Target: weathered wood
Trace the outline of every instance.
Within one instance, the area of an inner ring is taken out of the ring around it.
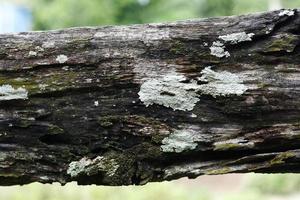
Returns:
[[[273,12],[239,16],[186,21],[164,24],[78,28],[56,31],[10,34],[0,35],[0,185],[23,184],[38,181],[43,183],[76,181],[80,184],[127,185],[174,179],[185,176],[193,178],[205,174],[213,174],[255,172],[273,173],[280,172],[300,172],[300,58],[299,43],[300,23],[299,10],[280,10]]]

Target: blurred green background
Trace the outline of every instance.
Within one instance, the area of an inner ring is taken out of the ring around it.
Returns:
[[[77,186],[74,182],[61,187],[59,184],[48,185],[44,185],[36,183],[24,186],[4,187],[0,187],[0,200],[94,200],[98,199],[115,200],[150,200],[163,199],[182,200],[186,199],[199,200],[300,200],[300,175],[292,174],[263,175],[253,174],[248,174],[246,175],[230,175],[203,177],[193,180],[182,179],[178,181],[148,184],[144,186],[117,187]],[[282,8],[295,8],[300,7],[300,0],[183,0],[0,0],[0,2],[7,2],[14,3],[25,6],[30,9],[33,16],[33,30],[44,30],[55,29],[78,26],[95,26],[113,24],[125,24],[159,22],[163,22],[194,18],[243,14],[277,9]]]
[[[300,6],[300,0],[7,0],[14,1],[28,5],[31,9],[34,17],[34,30],[42,30],[53,29],[77,26],[92,26],[112,24],[128,24],[139,23],[162,22],[193,18],[242,14],[269,10],[281,8],[294,8]]]

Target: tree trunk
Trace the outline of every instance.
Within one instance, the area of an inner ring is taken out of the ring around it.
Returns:
[[[37,181],[44,183],[77,181],[81,184],[120,185],[143,184],[154,181],[171,180],[186,176],[192,178],[206,174],[243,173],[250,172],[271,173],[300,172],[300,52],[299,43],[300,23],[299,10],[280,10],[260,14],[186,21],[164,24],[121,26],[110,26],[94,28],[76,28],[56,31],[23,33],[0,35],[0,185],[24,184]]]

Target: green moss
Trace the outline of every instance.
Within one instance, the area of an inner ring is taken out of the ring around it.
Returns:
[[[205,172],[205,175],[212,175],[225,174],[233,171],[228,167],[225,167],[223,168],[211,170],[207,170],[209,171]]]
[[[258,83],[257,86],[258,88],[263,89],[268,87],[268,84],[266,83],[260,82],[262,83]]]
[[[48,133],[53,135],[60,134],[64,133],[64,130],[58,126],[51,124],[48,126]]]
[[[24,120],[18,121],[15,125],[15,126],[23,128],[27,128],[32,125],[33,125],[34,121],[32,120],[22,119]]]
[[[43,92],[49,90],[53,91],[58,90],[62,90],[68,87],[69,87],[75,83],[76,79],[79,79],[78,74],[78,73],[71,71],[66,71],[62,73],[55,73],[55,75],[48,76],[44,77],[35,76],[23,77],[19,77],[17,78],[4,75],[0,75],[0,85],[6,85],[6,84],[10,85],[15,88],[19,88],[20,87],[24,88],[28,91],[30,95]],[[41,87],[44,86],[43,88]]]
[[[295,153],[288,151],[287,152],[283,152],[278,154],[279,155],[275,155],[277,156],[271,160],[270,163],[271,165],[284,164],[287,159],[295,157],[296,155]]]
[[[173,44],[170,50],[171,53],[178,54],[185,54],[185,50],[186,48],[183,42],[182,42],[178,40],[176,40]]]
[[[98,117],[97,121],[99,125],[105,128],[110,127],[111,127],[115,124],[114,123],[120,120],[120,116],[104,116],[102,117]]]
[[[267,52],[277,52],[282,51],[293,52],[299,40],[299,38],[298,37],[294,35],[286,34],[287,35],[283,35],[279,38],[275,38],[277,39],[273,40],[269,43],[264,51]]]

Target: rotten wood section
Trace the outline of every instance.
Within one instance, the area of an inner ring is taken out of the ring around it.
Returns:
[[[144,184],[148,182],[170,180],[186,176],[192,178],[205,174],[260,172],[269,173],[300,172],[300,50],[299,46],[300,22],[299,10],[295,9],[248,15],[183,21],[174,23],[76,28],[63,30],[42,32],[31,32],[0,35],[0,185],[24,184],[37,181],[44,183],[77,181],[81,184],[119,185]]]

